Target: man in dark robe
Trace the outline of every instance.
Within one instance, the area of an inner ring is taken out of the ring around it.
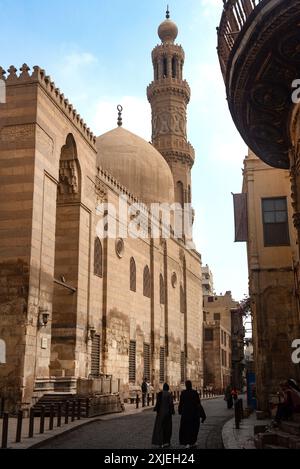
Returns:
[[[186,381],[186,390],[181,393],[178,411],[181,416],[181,421],[180,425],[179,438],[180,444],[188,448],[196,445],[197,440],[200,427],[200,418],[204,424],[206,416],[203,408],[201,404],[199,395],[197,391],[192,389],[192,385],[191,381]]]
[[[166,447],[170,446],[171,442],[172,432],[172,417],[175,413],[173,400],[173,396],[169,391],[169,386],[166,382],[163,387],[163,391],[159,392],[157,396],[157,401],[154,409],[157,413],[154,428],[152,440],[152,444],[162,447]]]

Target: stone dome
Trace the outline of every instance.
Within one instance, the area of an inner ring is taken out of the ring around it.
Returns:
[[[158,34],[160,38],[163,43],[174,43],[178,35],[178,28],[176,24],[172,21],[170,19],[166,19],[165,21],[161,23],[158,29]]]
[[[167,163],[163,157],[152,145],[136,135],[128,131],[121,126],[97,138],[96,144],[98,153],[97,161],[97,165],[106,170],[142,202],[148,205],[152,203],[174,203],[174,183],[171,171]]]

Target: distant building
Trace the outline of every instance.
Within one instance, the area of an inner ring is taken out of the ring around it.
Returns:
[[[232,382],[232,310],[238,310],[239,304],[232,299],[232,295],[229,290],[225,295],[213,296],[204,296],[203,301],[204,305],[203,309],[204,313],[203,337],[204,351],[204,386],[212,386],[217,390],[222,390]]]
[[[245,363],[250,363],[254,361],[254,352],[253,343],[252,339],[249,339],[245,341],[244,357]]]
[[[213,296],[214,294],[213,274],[212,273],[208,265],[202,267],[202,284],[203,296]]]

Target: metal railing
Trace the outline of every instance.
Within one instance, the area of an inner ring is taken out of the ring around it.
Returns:
[[[223,0],[224,5],[223,8],[223,12],[219,28],[217,28],[218,34],[218,53],[223,76],[225,76],[230,53],[234,45],[239,34],[243,28],[247,20],[253,11],[263,0]]]
[[[75,399],[50,405],[49,409],[43,405],[38,411],[33,408],[30,409],[29,421],[25,433],[24,424],[24,412],[19,410],[17,418],[15,442],[20,443],[25,438],[31,439],[38,434],[44,434],[47,430],[52,431],[55,427],[59,428],[82,418],[88,418],[91,403],[89,398],[84,399]],[[8,443],[9,427],[11,420],[8,412],[4,412],[2,421],[0,419],[0,425],[2,422],[2,435],[0,443],[0,449],[8,449]],[[36,427],[35,422],[38,417],[39,421],[38,430]]]

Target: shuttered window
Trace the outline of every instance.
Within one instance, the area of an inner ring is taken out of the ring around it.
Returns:
[[[131,383],[135,383],[136,381],[136,342],[134,341],[130,341],[129,358],[129,382]]]
[[[264,230],[264,243],[265,247],[272,246],[286,246],[290,244],[288,221],[287,202],[286,197],[282,197],[280,198],[274,198],[262,199],[263,220]]]
[[[94,274],[99,277],[102,277],[103,275],[103,258],[102,247],[101,242],[99,238],[96,238],[95,240],[94,251]]]
[[[100,364],[101,344],[101,340],[100,335],[95,335],[92,340],[91,362],[91,375],[97,378],[100,374]]]
[[[214,336],[213,335],[213,329],[205,329],[204,340],[207,342],[213,341]]]
[[[145,343],[144,344],[144,377],[147,378],[148,381],[150,381],[150,345]]]
[[[180,289],[180,312],[184,314],[185,312],[185,296],[183,287],[181,284]]]
[[[184,383],[185,381],[185,353],[183,352],[181,352],[181,383]]]
[[[161,347],[160,350],[160,383],[164,383],[165,381],[165,348]]]
[[[165,304],[165,290],[164,279],[161,273],[160,278],[160,304],[163,305]]]
[[[150,298],[151,298],[151,282],[150,271],[148,266],[146,266],[144,270],[143,279],[143,293],[145,297]]]
[[[130,263],[130,289],[132,292],[136,292],[136,264],[134,258],[131,258]]]

